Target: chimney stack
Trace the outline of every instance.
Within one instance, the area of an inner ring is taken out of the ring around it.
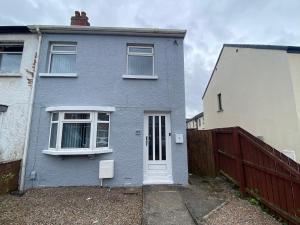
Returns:
[[[75,11],[75,16],[72,16],[71,19],[71,25],[84,26],[90,26],[90,23],[88,21],[88,17],[87,17],[85,12],[83,11],[80,13],[79,11]]]

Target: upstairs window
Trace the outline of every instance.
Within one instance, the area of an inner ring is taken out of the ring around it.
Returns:
[[[154,50],[153,46],[130,46],[130,44],[127,48],[127,74],[130,75],[140,75],[153,76],[154,74]]]
[[[0,43],[0,73],[19,73],[20,71],[21,62],[23,49],[23,44],[17,43]]]
[[[77,50],[77,46],[74,44],[51,44],[50,51],[49,60],[48,73],[75,73],[76,58]]]

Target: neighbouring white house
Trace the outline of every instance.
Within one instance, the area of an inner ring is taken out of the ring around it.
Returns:
[[[209,82],[203,95],[203,99],[206,129],[240,126],[267,143],[296,161],[300,162],[300,47],[260,45],[249,45],[225,44],[221,51]]]
[[[32,86],[38,43],[38,36],[31,33],[26,26],[2,26],[0,29],[0,162],[5,161],[21,159],[23,152],[28,121],[28,117],[30,106],[30,101]]]
[[[187,129],[196,129],[201,130],[205,129],[204,122],[204,113],[202,112],[198,114],[191,118],[186,120],[186,123]]]

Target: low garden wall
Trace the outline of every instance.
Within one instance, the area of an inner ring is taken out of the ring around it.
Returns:
[[[20,169],[21,160],[17,160],[15,161],[10,161],[0,162],[0,194],[4,194],[13,191],[18,190],[19,179],[19,175]]]

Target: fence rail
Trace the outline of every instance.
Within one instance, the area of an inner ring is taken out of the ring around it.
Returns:
[[[188,141],[196,144],[195,138],[204,137],[208,138],[198,143],[210,143],[209,140],[211,140],[211,149],[209,146],[197,148],[206,151],[213,150],[216,171],[219,171],[229,178],[239,186],[242,195],[247,193],[255,197],[259,197],[261,201],[273,211],[287,220],[289,224],[293,225],[300,224],[300,165],[294,161],[241,128],[240,127],[226,128],[210,130],[205,133],[201,134],[204,131],[192,131],[188,132]],[[189,161],[193,161],[194,154],[191,150],[191,144],[188,142]],[[211,137],[204,136],[210,131]]]

